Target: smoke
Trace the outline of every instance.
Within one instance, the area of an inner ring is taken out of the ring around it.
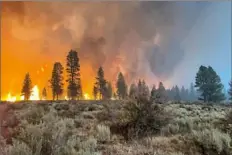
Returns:
[[[95,73],[100,65],[104,67],[107,77],[114,81],[119,70],[124,73],[127,80],[131,82],[139,78],[144,78],[153,82],[158,79],[167,80],[171,77],[176,67],[184,57],[185,52],[181,48],[181,42],[191,29],[200,13],[208,4],[207,2],[140,2],[45,2],[2,2],[2,15],[11,20],[12,20],[11,31],[11,35],[15,38],[29,42],[40,51],[42,55],[49,57],[56,55],[56,57],[63,55],[71,49],[77,49],[82,63],[89,64]],[[68,51],[60,51],[60,46],[64,47]]]

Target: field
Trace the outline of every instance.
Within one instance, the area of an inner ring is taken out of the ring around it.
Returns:
[[[232,107],[223,105],[195,104],[174,103],[158,104],[142,101],[128,101],[76,101],[72,102],[66,101],[39,101],[34,103],[30,102],[28,103],[24,102],[12,104],[2,104],[2,107],[7,105],[8,117],[3,118],[3,111],[0,110],[0,118],[2,126],[1,131],[6,140],[1,139],[0,146],[0,154],[7,155],[219,155],[232,155]]]

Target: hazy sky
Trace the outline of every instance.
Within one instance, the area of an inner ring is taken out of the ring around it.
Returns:
[[[231,78],[231,65],[232,67],[231,58],[231,2],[213,2],[204,9],[189,33],[183,41],[182,44],[184,51],[187,51],[183,61],[179,64],[172,80],[181,85],[183,83],[187,84],[191,81],[194,81],[195,74],[198,70],[198,66],[203,65],[211,65],[216,71],[220,76],[222,81],[226,88],[228,88],[228,83]]]
[[[140,78],[145,79],[149,85],[158,84],[159,81],[163,81],[166,87],[170,87],[176,84],[189,87],[190,82],[194,82],[195,75],[200,65],[211,65],[220,76],[225,87],[228,88],[228,83],[231,78],[231,2],[131,2],[59,2],[51,1],[49,2],[2,2],[1,19],[1,44],[1,94],[5,97],[9,91],[14,95],[20,95],[22,82],[26,72],[30,72],[32,79],[33,85],[38,85],[40,90],[44,87],[48,87],[48,81],[51,76],[51,70],[55,61],[60,61],[65,67],[65,57],[71,48],[78,50],[81,66],[81,74],[84,92],[91,94],[97,70],[99,66],[103,66],[107,78],[114,85],[119,71],[123,72],[128,83],[134,82]]]

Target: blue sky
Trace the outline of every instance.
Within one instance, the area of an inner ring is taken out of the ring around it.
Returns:
[[[185,54],[184,58],[177,68],[174,75],[171,79],[175,84],[184,85],[188,86],[190,82],[194,82],[195,75],[200,65],[212,66],[220,76],[223,84],[227,90],[228,88],[228,83],[231,78],[231,2],[213,2],[203,9],[203,10],[187,36],[184,39],[181,44],[181,46],[184,50]]]

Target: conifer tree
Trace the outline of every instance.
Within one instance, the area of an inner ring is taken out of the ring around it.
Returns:
[[[156,101],[158,103],[165,103],[167,100],[167,96],[165,88],[162,82],[161,83],[160,81],[159,86],[157,90],[157,94]]]
[[[60,62],[55,62],[53,68],[52,72],[52,76],[50,80],[50,82],[52,90],[53,100],[56,98],[58,101],[59,96],[62,95],[63,91],[63,69],[64,69]]]
[[[99,93],[100,100],[101,99],[107,98],[106,97],[106,81],[104,75],[104,71],[102,67],[101,66],[98,70],[96,80],[96,85],[98,89]]]
[[[196,94],[195,90],[194,85],[192,82],[190,85],[189,99],[191,101],[197,100],[196,99]]]
[[[123,74],[120,72],[118,75],[117,84],[116,82],[117,94],[119,99],[124,99],[127,95],[127,87]]]
[[[111,83],[109,82],[107,82],[106,85],[106,97],[107,99],[111,99],[112,97],[113,92]]]
[[[174,100],[177,101],[181,101],[180,91],[178,87],[179,86],[175,86],[175,93]],[[183,88],[183,87],[182,86],[182,88]]]
[[[229,84],[229,91],[228,92],[229,96],[229,100],[232,101],[232,79]]]
[[[98,89],[96,85],[94,85],[93,90],[93,96],[96,101],[98,94]]]
[[[197,87],[199,92],[201,93],[201,97],[199,97],[199,100],[203,100],[205,102],[219,102],[224,100],[225,98],[224,94],[222,93],[223,87],[220,77],[217,74],[213,69],[211,66],[206,67],[204,66],[200,66],[199,70],[197,73],[195,80],[195,87]]]
[[[24,100],[29,100],[30,97],[32,93],[31,88],[32,90],[32,83],[29,73],[26,73],[24,80],[23,85],[21,92],[21,95],[24,96]]]
[[[42,99],[45,99],[43,100],[47,99],[47,92],[45,86],[42,91]]]
[[[157,93],[156,86],[154,84],[151,91],[150,99],[151,97],[151,101],[155,101]]]
[[[75,50],[72,50],[68,53],[67,57],[66,68],[66,70],[68,77],[66,81],[68,82],[68,90],[69,98],[73,99],[71,100],[77,99],[81,99],[82,97],[82,91],[80,75],[80,66],[78,54]]]
[[[135,99],[136,95],[137,97],[137,90],[138,92],[137,87],[133,82],[130,86],[129,93],[129,97]]]

